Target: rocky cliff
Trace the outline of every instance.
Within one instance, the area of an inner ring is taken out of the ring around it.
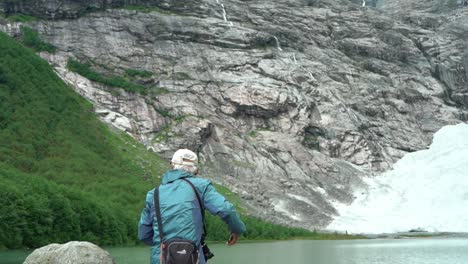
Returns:
[[[97,114],[105,121],[129,133],[158,154],[169,157],[176,148],[187,147],[200,153],[204,175],[229,187],[241,197],[257,216],[277,222],[309,228],[325,228],[336,212],[333,204],[351,202],[353,187],[361,184],[361,178],[391,168],[392,164],[406,153],[426,148],[430,143],[433,133],[443,126],[468,121],[468,54],[465,50],[468,33],[468,16],[462,8],[450,7],[444,2],[436,8],[421,0],[406,1],[392,0],[377,2],[378,9],[361,5],[362,1],[330,0],[204,0],[131,2],[62,0],[40,1],[27,0],[13,1],[3,0],[3,9],[7,14],[20,12],[48,19],[28,22],[28,26],[38,31],[43,39],[59,49],[53,54],[41,53],[71,87],[94,103]],[[148,89],[146,93],[132,93],[93,82],[69,70],[66,65],[70,58],[86,63],[103,75],[123,76],[128,69],[151,72],[151,76],[139,77],[132,80]],[[20,23],[3,18],[0,29],[12,35],[20,34]]]

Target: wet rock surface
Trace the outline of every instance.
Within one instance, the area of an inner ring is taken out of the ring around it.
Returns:
[[[336,213],[333,204],[337,202],[347,203],[353,200],[352,189],[362,183],[361,179],[390,168],[392,164],[406,153],[426,148],[430,144],[433,133],[443,126],[468,120],[467,59],[466,45],[468,14],[464,13],[454,19],[449,17],[449,13],[388,0],[377,4],[378,9],[360,6],[361,1],[256,1],[201,0],[197,1],[156,1],[151,4],[161,8],[150,12],[107,8],[103,11],[88,13],[76,19],[49,20],[32,22],[28,25],[39,31],[43,39],[59,48],[56,54],[42,54],[56,69],[59,75],[77,91],[94,103],[99,118],[137,138],[155,152],[168,157],[179,147],[188,147],[199,153],[204,175],[229,187],[239,195],[257,216],[280,223],[311,228],[324,228]],[[146,95],[131,93],[92,82],[77,74],[68,71],[66,66],[69,57],[92,63],[97,70],[118,75],[129,69],[151,71],[153,76],[139,81],[149,89]],[[12,35],[18,33],[19,25],[3,21],[0,28]],[[412,7],[416,14],[410,17],[406,14]]]
[[[27,257],[23,264],[115,264],[115,262],[108,252],[89,242],[72,241],[65,244],[50,244],[35,250]]]

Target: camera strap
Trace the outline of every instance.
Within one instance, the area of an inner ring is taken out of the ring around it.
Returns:
[[[202,219],[203,227],[203,233],[201,239],[201,243],[203,246],[205,238],[207,234],[205,223],[205,212],[204,207],[198,192],[196,188],[191,181],[190,181],[185,178],[182,178],[180,179],[188,183],[192,188],[195,194],[201,210]]]
[[[162,222],[161,217],[160,205],[159,200],[159,187],[157,187],[155,188],[154,197],[154,201],[155,211],[157,222],[159,233],[160,239],[160,243],[162,247],[163,244],[163,238],[164,238]]]

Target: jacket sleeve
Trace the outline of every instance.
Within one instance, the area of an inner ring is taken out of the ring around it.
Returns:
[[[138,231],[138,238],[146,244],[149,245],[153,245],[153,238],[154,234],[153,225],[153,218],[152,207],[151,199],[153,199],[154,192],[149,191],[147,195],[144,208],[142,211],[139,222]]]
[[[235,233],[240,234],[246,231],[246,228],[243,222],[242,222],[233,205],[225,199],[226,198],[217,192],[217,191],[211,183],[209,183],[206,188],[204,194],[204,203],[205,207],[210,213],[214,215],[218,215],[230,228],[231,232]]]

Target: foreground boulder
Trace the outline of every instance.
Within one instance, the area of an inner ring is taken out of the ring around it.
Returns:
[[[89,242],[72,241],[65,244],[51,244],[35,250],[28,256],[23,264],[116,264],[108,252]]]

